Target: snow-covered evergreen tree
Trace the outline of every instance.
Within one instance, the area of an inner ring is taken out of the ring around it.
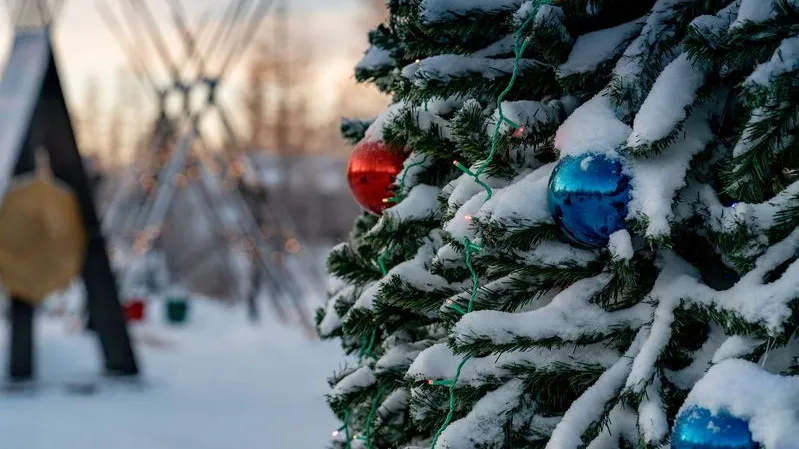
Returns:
[[[395,103],[373,122],[347,121],[342,130],[351,140],[380,140],[412,151],[396,184],[401,200],[381,217],[361,216],[350,240],[330,253],[331,299],[317,319],[322,337],[339,337],[355,360],[330,379],[329,404],[344,423],[333,447],[470,449],[505,448],[667,448],[678,412],[694,406],[727,411],[747,422],[753,439],[766,449],[796,448],[799,423],[799,343],[796,339],[799,287],[799,3],[795,0],[389,0],[390,20],[370,33],[371,48],[356,68],[356,76],[394,95]],[[596,247],[581,246],[568,238],[548,207],[549,180],[559,160],[594,153],[621,162],[631,187],[625,225]]]

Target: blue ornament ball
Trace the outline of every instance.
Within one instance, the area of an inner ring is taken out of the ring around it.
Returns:
[[[622,159],[596,153],[587,153],[577,156],[566,156],[558,162],[550,178],[547,197],[549,212],[567,236],[577,243],[589,247],[601,247],[606,245],[611,234],[624,228],[630,197],[631,179],[623,170]]]
[[[681,413],[676,420],[671,440],[671,449],[756,449],[760,446],[753,441],[751,433],[748,426],[748,422],[732,415],[728,411],[722,410],[715,414],[705,408],[694,406]]]

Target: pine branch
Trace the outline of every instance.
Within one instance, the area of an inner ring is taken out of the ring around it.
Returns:
[[[454,289],[445,288],[428,291],[420,289],[404,281],[398,275],[392,275],[381,287],[376,300],[384,304],[400,308],[427,314],[434,312],[439,309],[446,299],[456,293]]]
[[[726,192],[734,198],[750,203],[759,203],[776,193],[770,188],[772,168],[779,153],[795,146],[796,139],[795,135],[799,132],[799,85],[795,85],[785,98],[774,98],[766,105],[755,110],[741,138],[748,142],[739,143],[747,146],[748,150],[734,158],[732,169],[728,174]]]
[[[376,281],[382,277],[381,273],[378,267],[370,261],[364,259],[348,245],[342,245],[330,251],[328,256],[327,263],[328,272],[333,275],[355,285],[363,285],[369,282]]]
[[[521,219],[516,219],[504,224],[494,221],[481,221],[477,223],[478,228],[482,234],[485,244],[501,253],[513,251],[530,251],[544,241],[557,241],[561,236],[560,228],[555,223],[534,223]]]
[[[499,64],[493,67],[487,66],[481,66],[479,70],[473,68],[447,73],[446,78],[434,77],[426,72],[418,73],[411,79],[403,79],[397,89],[397,98],[418,104],[436,98],[448,98],[457,96],[478,98],[488,102],[499,97],[509,83],[512,75],[510,68],[499,68]],[[542,98],[546,96],[559,95],[560,89],[552,69],[536,60],[525,59],[520,62],[517,81],[513,89],[505,99],[509,101]]]
[[[365,120],[353,118],[346,118],[342,118],[340,127],[342,136],[352,144],[356,144],[362,140],[368,127],[374,122],[374,119]]]

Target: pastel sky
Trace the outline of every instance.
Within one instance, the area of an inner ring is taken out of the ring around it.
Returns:
[[[97,2],[106,2],[119,18],[124,10],[120,5],[127,0],[67,0],[55,31],[55,39],[59,62],[68,99],[73,106],[77,106],[83,99],[83,93],[87,80],[92,76],[100,81],[102,91],[100,97],[101,107],[108,108],[114,103],[115,84],[121,70],[130,71],[127,56],[122,51],[98,11]],[[358,0],[285,0],[296,17],[295,23],[310,37],[315,47],[314,53],[318,56],[318,71],[326,75],[319,78],[322,84],[328,79],[331,87],[342,79],[351,76],[351,68],[365,48],[365,30],[352,25],[358,20]],[[149,4],[165,34],[170,35],[170,49],[177,59],[182,47],[176,36],[165,0],[144,0]],[[199,17],[208,11],[212,11],[212,17],[221,17],[229,0],[181,0],[187,11],[190,21],[196,23]],[[238,105],[243,77],[244,60],[229,79],[221,94],[222,100],[233,109]],[[0,19],[0,59],[5,60],[13,33],[7,17],[4,13]],[[154,99],[143,89],[144,104],[150,109],[154,107]],[[158,60],[152,48],[149,52],[153,68]],[[324,104],[325,99],[320,97],[320,105]]]

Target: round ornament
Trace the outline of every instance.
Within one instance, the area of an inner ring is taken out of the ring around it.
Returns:
[[[39,305],[50,293],[67,287],[81,272],[88,241],[78,201],[69,188],[52,178],[46,156],[41,150],[37,155],[37,171],[35,176],[15,180],[7,191],[0,207],[0,280],[9,293],[33,305]]]
[[[578,244],[590,247],[601,247],[607,244],[611,234],[623,228],[630,196],[630,177],[624,173],[621,159],[595,153],[588,153],[578,156],[566,156],[558,162],[550,178],[547,197],[549,212],[564,232]]]
[[[673,430],[671,448],[676,449],[756,449],[760,446],[754,441],[748,426],[748,422],[732,415],[727,410],[722,410],[715,414],[704,408],[695,406],[686,410],[677,417]]]
[[[362,140],[352,151],[347,170],[347,179],[353,195],[357,202],[366,210],[375,215],[381,215],[385,209],[391,205],[385,201],[394,196],[393,185],[395,179],[402,169],[406,156],[405,152],[389,147],[383,142]]]

